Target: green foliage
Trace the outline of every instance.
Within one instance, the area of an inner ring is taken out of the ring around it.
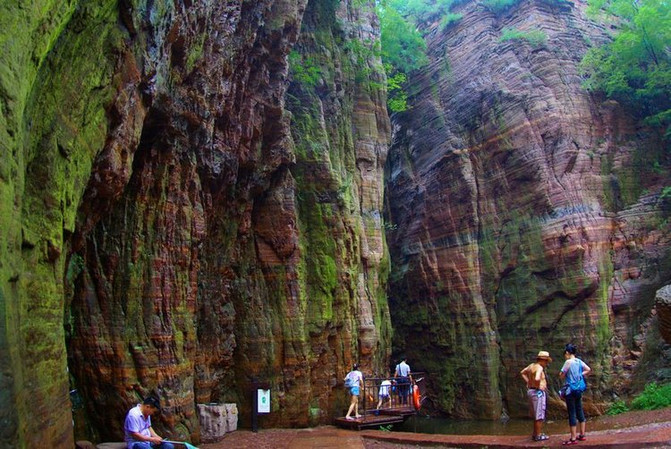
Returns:
[[[387,231],[393,231],[398,229],[398,225],[393,223],[385,222],[383,224],[383,228]]]
[[[600,91],[636,111],[646,124],[665,130],[666,139],[671,138],[671,53],[668,46],[671,41],[671,4],[665,0],[642,0],[634,2],[627,0],[589,0],[589,12],[594,15],[599,14],[617,22],[619,31],[612,42],[603,46],[590,49],[580,64],[581,73],[587,77],[583,85],[588,91]]]
[[[289,64],[292,78],[294,81],[307,87],[315,87],[321,78],[321,72],[318,65],[315,62],[312,57],[307,57],[303,58],[299,52],[292,50],[289,55]]]
[[[633,410],[655,410],[671,406],[671,383],[661,386],[653,382],[645,386],[644,391],[632,400],[629,407],[624,401],[620,400],[613,403],[606,413],[608,415],[615,415]]]
[[[630,409],[629,408],[624,401],[620,400],[613,403],[606,412],[607,415],[615,415],[630,411]]]
[[[389,0],[385,3],[390,7],[397,11],[407,19],[411,20],[418,24],[438,19],[444,14],[448,14],[451,7],[458,3],[453,0]]]
[[[659,200],[667,202],[671,201],[671,186],[666,186],[664,187],[663,187],[660,195]]]
[[[371,80],[371,76],[373,69],[368,65],[367,61],[379,58],[381,54],[380,42],[376,41],[364,40],[354,38],[347,41],[343,48],[350,54],[355,63],[356,69],[355,78],[357,82],[362,82],[367,81],[372,89],[380,88],[381,84]]]
[[[441,20],[440,26],[443,31],[444,31],[454,24],[460,21],[463,17],[463,15],[461,14],[451,13],[447,13]]]
[[[502,13],[506,11],[520,2],[520,0],[484,0],[482,4],[493,12],[498,14]]]
[[[631,405],[632,409],[639,410],[655,410],[671,406],[671,384],[660,386],[653,382],[653,383],[646,385],[644,391],[632,401]]]
[[[393,70],[392,74],[400,72],[407,73],[422,67],[428,63],[428,59],[426,55],[426,44],[423,38],[415,26],[403,17],[397,10],[388,7],[379,9],[380,20],[382,53],[382,59],[385,64],[389,64]]]
[[[344,47],[347,51],[351,52],[356,58],[358,65],[364,65],[365,61],[372,59],[372,58],[381,56],[380,51],[380,45],[376,43],[368,40],[364,41],[354,38],[347,41]]]
[[[382,59],[387,77],[387,91],[388,95],[387,106],[391,112],[402,112],[408,109],[408,95],[403,86],[407,79],[407,74],[423,67],[429,62],[426,53],[426,44],[416,25],[416,14],[426,14],[430,5],[432,11],[435,5],[416,0],[390,0],[378,3],[378,15],[380,19],[380,37],[382,48]],[[440,0],[435,4],[443,4],[445,0]]]
[[[522,31],[514,28],[503,28],[501,37],[499,38],[499,42],[504,42],[510,40],[525,40],[531,44],[535,48],[537,48],[545,45],[547,41],[547,35],[543,31],[539,30]]]
[[[388,79],[388,107],[393,113],[407,110],[407,94],[402,86],[409,73],[425,66],[428,62],[425,42],[419,29],[426,24],[440,20],[440,27],[444,30],[461,20],[462,15],[449,12],[451,8],[466,0],[381,0],[378,4],[378,14],[380,18],[382,57]]]
[[[392,76],[393,69],[385,65],[385,69],[388,74],[387,82],[388,100],[388,107],[393,112],[402,112],[407,110],[407,94],[403,88],[403,84],[406,82],[407,76],[402,72],[398,72]]]
[[[393,112],[402,112],[407,110],[407,92],[402,89],[396,92],[392,93],[390,91],[388,98],[388,108]]]

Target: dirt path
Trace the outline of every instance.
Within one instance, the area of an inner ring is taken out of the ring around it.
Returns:
[[[448,435],[434,435],[402,432],[366,431],[359,432],[340,429],[332,426],[324,426],[310,429],[275,429],[261,430],[257,433],[241,430],[229,434],[221,441],[217,443],[199,445],[201,449],[243,448],[256,449],[375,449],[460,448],[489,449],[530,448],[562,448],[561,442],[567,438],[567,433],[550,435],[550,440],[543,442],[532,442],[528,436]],[[671,449],[671,407],[658,411],[631,412],[611,417],[600,417],[598,426],[599,430],[591,431],[588,423],[588,439],[574,447],[634,449],[643,448]]]

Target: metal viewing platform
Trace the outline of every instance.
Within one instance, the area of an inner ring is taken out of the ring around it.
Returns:
[[[390,425],[403,423],[408,416],[415,415],[418,410],[413,402],[413,384],[418,386],[419,390],[419,405],[425,396],[425,373],[411,372],[413,380],[412,384],[406,384],[407,389],[405,391],[402,385],[396,383],[394,378],[364,378],[364,386],[359,396],[359,418],[349,419],[342,417],[335,418],[334,423],[338,426],[344,428],[358,430],[369,428],[377,428]],[[386,388],[390,393],[389,398],[383,397],[380,403],[380,392],[384,393]],[[382,385],[384,380],[391,381],[391,385]],[[404,390],[407,394],[404,398]]]

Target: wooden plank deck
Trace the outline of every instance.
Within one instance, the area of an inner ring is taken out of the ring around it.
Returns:
[[[407,417],[415,414],[416,410],[412,407],[394,407],[396,408],[382,409],[378,411],[369,411],[360,418],[349,420],[344,417],[336,418],[334,422],[337,426],[344,428],[358,430],[369,428],[375,428],[392,424],[403,423]]]

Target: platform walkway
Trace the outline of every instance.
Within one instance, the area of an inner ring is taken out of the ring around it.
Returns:
[[[413,386],[418,386],[419,401],[420,405],[424,395],[426,380],[426,373],[414,371],[411,375],[413,380],[411,384],[405,384],[397,383],[395,379],[391,378],[368,377],[364,379],[364,386],[359,397],[359,410],[360,418],[348,419],[341,417],[335,418],[334,424],[340,428],[358,430],[384,427],[393,424],[399,424],[404,422],[406,418],[416,414],[418,410],[413,403]],[[389,398],[383,397],[380,403],[380,395],[386,389],[389,394]],[[390,381],[391,385],[383,386],[384,381]]]

